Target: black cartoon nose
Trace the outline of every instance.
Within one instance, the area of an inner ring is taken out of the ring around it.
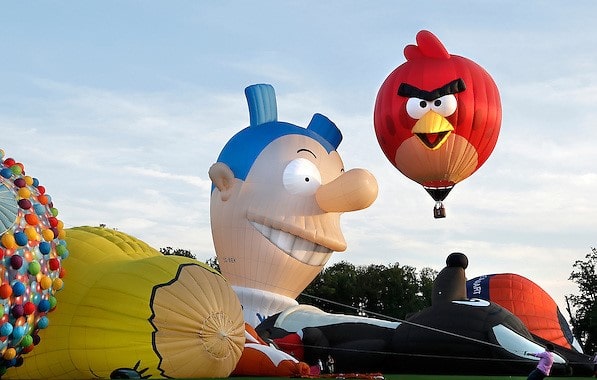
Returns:
[[[465,269],[468,267],[468,258],[463,253],[455,252],[449,255],[446,260],[446,265],[449,267],[459,267]]]

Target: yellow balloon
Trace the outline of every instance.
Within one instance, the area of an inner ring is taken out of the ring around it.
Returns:
[[[43,290],[45,290],[49,289],[52,285],[52,280],[51,278],[47,276],[43,276],[40,281],[40,285]]]
[[[52,230],[48,229],[44,229],[42,232],[42,235],[45,241],[52,241],[54,238],[54,233]]]
[[[26,199],[30,198],[31,194],[31,192],[27,187],[23,187],[18,190],[18,195],[22,198]]]
[[[64,284],[63,285],[63,281],[61,278],[57,278],[53,280],[52,284],[52,288],[53,290],[58,291],[62,289]]]
[[[39,235],[34,227],[29,226],[25,228],[24,231],[29,240],[40,240]]]
[[[2,244],[5,248],[12,249],[16,248],[17,246],[15,239],[13,234],[9,233],[5,233],[1,238],[0,240]]]
[[[16,357],[16,352],[15,348],[11,348],[13,347],[9,348],[4,351],[3,358],[7,360],[10,360]]]
[[[196,260],[178,256],[165,256],[141,241],[124,233],[105,228],[77,227],[68,230],[66,241],[70,255],[62,264],[68,273],[64,287],[56,297],[61,306],[52,311],[51,327],[39,331],[41,342],[28,355],[22,366],[9,368],[4,378],[28,379],[33,378],[56,379],[73,378],[110,378],[113,371],[117,370],[140,374],[154,378],[213,378],[228,377],[240,358],[245,342],[244,322],[240,303],[228,282],[218,273]],[[40,281],[43,288],[45,277]]]
[[[66,231],[63,229],[59,229],[58,232],[58,238],[60,239],[64,239],[66,236]]]

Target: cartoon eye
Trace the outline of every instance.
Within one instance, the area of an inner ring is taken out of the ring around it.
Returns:
[[[413,97],[408,99],[406,105],[406,110],[409,116],[415,119],[420,119],[423,115],[429,111],[430,107],[430,102],[423,99]]]
[[[444,117],[448,117],[454,113],[457,107],[457,102],[456,97],[452,94],[448,94],[436,99],[431,102],[431,109],[440,115]]]
[[[310,161],[304,158],[298,158],[291,161],[286,167],[283,174],[283,183],[286,189],[293,195],[305,195],[303,196],[313,195],[321,185],[321,174],[315,165]]]

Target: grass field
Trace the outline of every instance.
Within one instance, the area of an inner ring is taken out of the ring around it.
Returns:
[[[391,374],[389,375],[383,375],[386,380],[526,380],[527,376],[475,376],[453,375],[419,375],[397,374]],[[230,380],[236,379],[241,380],[281,380],[281,377],[229,377]],[[593,377],[548,377],[549,380],[585,380],[594,379]],[[325,378],[330,380],[335,378]]]
[[[452,375],[448,376],[428,375],[384,375],[386,380],[431,380],[435,379],[440,380],[455,380],[459,379],[466,380],[504,380],[508,379],[517,380],[526,380],[526,376],[520,377],[522,376],[458,376]],[[593,379],[589,377],[548,377],[548,379],[553,380],[562,380],[566,379],[568,380],[575,379],[580,380]]]

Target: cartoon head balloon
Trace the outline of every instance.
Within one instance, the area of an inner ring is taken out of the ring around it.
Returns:
[[[498,89],[490,75],[479,65],[467,58],[449,54],[439,39],[428,31],[422,30],[416,36],[417,45],[409,45],[403,50],[407,61],[398,67],[386,78],[377,95],[374,113],[374,125],[379,144],[389,161],[404,175],[423,186],[436,202],[434,213],[435,218],[446,217],[442,202],[454,186],[474,173],[488,158],[496,145],[501,123],[501,104]]]
[[[1,244],[0,253],[0,376],[4,374],[8,368],[22,364],[23,360],[22,355],[32,351],[40,341],[39,331],[48,327],[49,321],[47,314],[56,308],[56,292],[62,290],[64,271],[60,262],[69,255],[64,239],[63,222],[57,219],[58,211],[54,206],[51,198],[37,179],[26,175],[23,164],[12,159],[4,157],[4,151],[0,150],[0,240]]]
[[[245,91],[249,105],[250,126],[240,131],[230,139],[209,171],[213,186],[211,201],[211,226],[215,249],[222,273],[231,282],[243,305],[246,321],[255,326],[261,319],[281,310],[291,304],[296,304],[295,299],[319,273],[334,251],[344,251],[347,245],[341,230],[340,215],[344,212],[367,208],[377,197],[377,183],[372,174],[362,169],[346,170],[336,149],[343,138],[339,130],[327,117],[316,113],[306,128],[277,120],[277,107],[273,86],[262,84],[248,87]]]

